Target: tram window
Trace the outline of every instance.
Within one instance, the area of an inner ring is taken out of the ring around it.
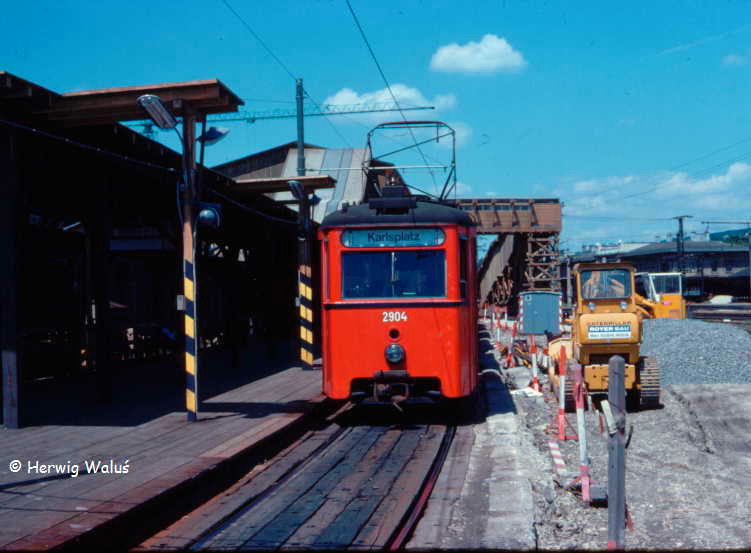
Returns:
[[[347,298],[405,298],[446,297],[445,276],[446,272],[445,261],[445,252],[440,250],[414,251],[343,252],[342,257],[342,297]]]

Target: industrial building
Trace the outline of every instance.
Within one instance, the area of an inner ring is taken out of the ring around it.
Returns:
[[[684,285],[684,295],[690,300],[699,301],[703,298],[718,294],[745,297],[749,297],[749,265],[751,257],[748,246],[731,244],[715,240],[704,241],[687,240],[683,242],[684,255],[679,255],[676,241],[652,243],[624,251],[611,250],[589,251],[562,258],[561,277],[565,287],[567,268],[578,262],[605,261],[623,261],[633,263],[638,272],[683,272],[685,276]]]
[[[144,93],[158,94],[177,116],[204,118],[209,113],[235,111],[242,101],[217,79],[59,94],[9,73],[0,71],[0,185],[4,199],[0,204],[0,238],[6,262],[0,265],[0,307],[2,335],[2,423],[10,427],[63,420],[69,406],[84,403],[114,405],[132,409],[145,403],[143,393],[174,399],[178,408],[184,401],[185,378],[182,373],[183,313],[177,310],[183,293],[180,191],[183,156],[117,122],[147,117],[136,101]],[[297,213],[213,170],[199,167],[199,199],[220,204],[223,219],[219,229],[198,229],[195,254],[198,324],[196,343],[202,361],[227,354],[216,366],[226,368],[204,373],[207,392],[213,379],[226,378],[234,365],[239,378],[295,357],[297,333]]]

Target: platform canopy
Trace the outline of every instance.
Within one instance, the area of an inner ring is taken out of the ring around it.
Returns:
[[[121,121],[140,120],[145,118],[144,110],[137,103],[137,98],[147,93],[157,95],[177,118],[184,115],[188,108],[199,114],[205,114],[235,112],[244,102],[218,79],[205,80],[112,88],[64,93],[51,98],[49,106],[34,111],[34,115],[49,120],[73,126],[108,124]]]
[[[334,188],[336,185],[336,180],[332,177],[328,175],[309,175],[307,176],[283,177],[255,178],[237,178],[232,189],[237,192],[246,191],[252,191],[258,193],[265,193],[284,192],[289,191],[289,181],[299,181],[306,191],[310,193],[318,189]]]

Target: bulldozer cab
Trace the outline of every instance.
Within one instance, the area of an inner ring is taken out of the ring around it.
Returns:
[[[648,305],[642,306],[649,311],[651,318],[675,318],[684,319],[686,308],[682,293],[682,274],[677,272],[669,273],[636,273],[636,289],[639,294],[648,300]]]
[[[574,274],[576,278],[578,299],[577,312],[589,312],[632,311],[634,304],[634,269],[632,265],[621,263],[582,263],[574,266]]]
[[[637,287],[643,287],[644,292],[642,295],[648,298],[649,300],[658,302],[662,300],[662,295],[673,295],[682,296],[682,273],[675,272],[671,273],[637,273]]]
[[[629,270],[622,268],[589,268],[582,270],[580,278],[581,280],[581,294],[582,298],[587,300],[594,299],[613,299],[629,297],[631,293],[631,276]]]

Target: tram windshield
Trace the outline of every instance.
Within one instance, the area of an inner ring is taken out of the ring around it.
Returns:
[[[441,250],[414,251],[342,252],[342,298],[415,298],[446,297],[446,273],[445,252]]]

